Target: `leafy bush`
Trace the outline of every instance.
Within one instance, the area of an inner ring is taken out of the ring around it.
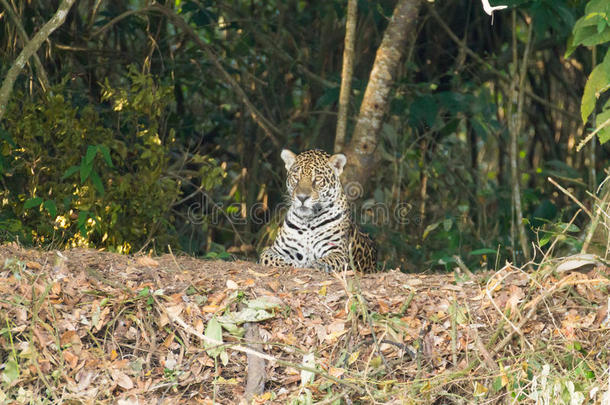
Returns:
[[[168,107],[173,100],[171,88],[156,83],[151,75],[139,73],[135,68],[130,68],[128,86],[113,88],[106,79],[101,100],[110,103],[99,109],[91,105],[78,106],[65,82],[38,98],[17,94],[10,104],[3,130],[0,167],[4,189],[1,193],[0,226],[11,236],[25,241],[63,246],[94,246],[125,252],[154,240],[161,247],[176,240],[171,207],[180,195],[181,177],[171,174],[170,149],[174,146],[175,136],[173,129],[165,129]],[[203,184],[209,188],[217,187],[225,172],[212,160],[197,156],[198,161],[205,163]]]

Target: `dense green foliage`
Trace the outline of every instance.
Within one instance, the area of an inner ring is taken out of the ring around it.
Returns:
[[[203,1],[181,0],[152,5],[145,1],[103,2],[93,8],[83,1],[39,53],[52,83],[62,83],[45,92],[37,85],[35,68],[27,68],[17,84],[7,116],[1,125],[3,191],[0,221],[4,237],[59,246],[82,244],[124,251],[150,246],[162,251],[169,245],[196,254],[225,251],[250,255],[273,235],[282,198],[284,169],[279,159],[280,149],[332,148],[338,99],[346,7],[343,1]],[[525,97],[519,142],[523,211],[530,239],[546,246],[551,237],[567,229],[562,246],[567,250],[580,248],[586,218],[580,215],[571,226],[567,225],[579,207],[546,180],[551,175],[581,200],[604,179],[609,153],[608,144],[575,150],[585,133],[583,123],[598,105],[597,126],[610,117],[607,92],[610,74],[608,7],[605,1],[516,0],[504,2],[511,8],[494,14],[493,26],[478,2],[464,1],[427,3],[421,10],[417,31],[393,88],[392,101],[378,149],[380,163],[367,190],[355,190],[354,215],[379,242],[382,260],[409,270],[452,262],[455,254],[474,264],[521,260],[512,212],[507,129],[515,111],[514,92],[523,90]],[[376,51],[393,8],[393,1],[359,1],[351,118],[356,117]],[[17,10],[27,32],[32,32],[54,13],[54,2],[19,2]],[[1,60],[12,61],[23,45],[15,28],[5,14],[0,35]],[[522,87],[516,73],[529,51]],[[610,137],[608,127],[597,132],[602,143]],[[2,77],[10,65],[5,62],[0,69]]]
[[[610,3],[602,0],[593,0],[587,3],[584,15],[576,22],[568,51],[568,55],[577,46],[582,45],[593,47],[610,43]],[[586,121],[595,110],[596,104],[602,93],[606,92],[610,87],[610,53],[607,52],[601,63],[594,67],[588,79],[584,90],[581,107],[582,120]],[[602,111],[597,115],[595,123],[599,129],[598,136],[602,144],[610,140],[610,124],[606,121],[610,120],[610,100],[607,100],[603,106]]]
[[[64,82],[35,101],[19,93],[10,106],[5,123],[10,130],[5,132],[2,170],[6,185],[2,224],[7,231],[27,242],[107,247],[121,251],[129,251],[135,246],[144,246],[153,236],[162,247],[177,240],[171,209],[180,194],[180,179],[171,176],[171,149],[175,142],[174,130],[164,130],[167,106],[173,101],[170,87],[155,84],[152,77],[130,68],[128,75],[129,86],[114,89],[106,82],[102,87],[102,100],[110,104],[98,109],[89,104],[81,106]],[[221,182],[224,173],[215,161],[198,156],[198,161],[211,168],[197,173],[207,182],[206,189],[212,189]]]

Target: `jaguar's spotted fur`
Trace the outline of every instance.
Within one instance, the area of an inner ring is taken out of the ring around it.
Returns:
[[[291,204],[274,244],[262,252],[259,262],[266,265],[275,266],[290,265],[300,267],[311,267],[328,271],[338,271],[349,268],[370,272],[376,270],[376,249],[371,239],[352,222],[348,202],[340,181],[340,177],[347,159],[343,154],[330,155],[320,150],[310,150],[297,155],[285,149],[280,153],[287,170],[287,187]]]

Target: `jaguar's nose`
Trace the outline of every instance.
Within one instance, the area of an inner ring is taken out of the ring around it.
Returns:
[[[296,195],[297,199],[301,201],[301,204],[304,204],[307,199],[309,199],[309,195],[301,193],[300,193]]]

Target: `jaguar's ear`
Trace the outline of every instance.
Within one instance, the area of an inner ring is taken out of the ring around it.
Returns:
[[[286,170],[289,170],[290,168],[293,164],[295,160],[296,156],[293,152],[287,149],[283,149],[281,153],[281,157],[285,164]]]
[[[329,162],[331,166],[337,175],[338,176],[340,176],[347,161],[347,159],[345,155],[341,153],[333,155],[329,158]]]

